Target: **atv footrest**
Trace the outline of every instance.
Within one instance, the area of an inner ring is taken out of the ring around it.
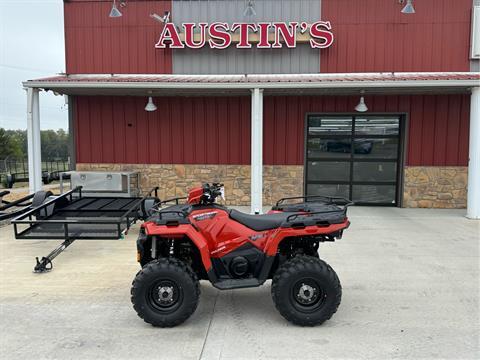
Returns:
[[[242,288],[257,287],[263,284],[263,281],[260,281],[256,278],[248,278],[244,279],[229,279],[221,280],[217,282],[213,283],[213,286],[221,290],[236,289]]]

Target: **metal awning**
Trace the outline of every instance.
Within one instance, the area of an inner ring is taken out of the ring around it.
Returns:
[[[219,95],[226,94],[249,95],[251,89],[259,88],[264,90],[265,95],[288,94],[294,95],[309,94],[356,94],[362,90],[367,94],[432,93],[445,93],[468,92],[471,87],[480,86],[480,73],[470,72],[450,72],[430,73],[365,73],[343,74],[274,74],[218,75],[182,75],[160,74],[88,74],[60,75],[39,79],[26,81],[22,84],[27,88],[50,90],[60,94],[73,95],[123,95],[144,96],[148,94],[155,96],[173,96],[177,95],[190,96]]]
[[[27,124],[30,191],[41,190],[40,112],[39,107],[39,90],[53,91],[59,94],[76,95],[160,96],[174,96],[251,95],[251,212],[262,211],[263,161],[263,95],[354,95],[362,91],[366,94],[429,94],[462,93],[471,94],[468,186],[467,217],[480,220],[480,72],[451,72],[435,73],[365,73],[343,74],[292,74],[224,75],[180,75],[158,74],[89,74],[59,75],[47,78],[26,81],[23,84],[27,90]]]

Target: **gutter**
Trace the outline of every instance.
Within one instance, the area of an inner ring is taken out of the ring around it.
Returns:
[[[379,88],[422,88],[476,87],[480,87],[480,81],[474,79],[470,80],[421,80],[377,81],[342,81],[320,82],[256,82],[236,83],[192,82],[188,83],[184,82],[120,82],[82,81],[77,82],[69,81],[27,81],[22,83],[25,88],[38,88],[51,90],[58,89],[143,89],[147,90],[164,89],[212,89],[210,90],[235,89],[313,89],[360,88],[364,89]]]

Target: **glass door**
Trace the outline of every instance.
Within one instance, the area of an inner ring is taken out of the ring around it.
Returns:
[[[306,195],[315,195],[340,196],[352,199],[356,204],[375,205],[397,205],[398,199],[397,190],[400,160],[401,121],[399,116],[366,116],[362,115],[336,116],[309,115],[307,119],[306,160]]]

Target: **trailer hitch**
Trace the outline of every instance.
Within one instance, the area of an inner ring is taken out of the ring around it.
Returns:
[[[34,268],[34,272],[36,273],[40,273],[52,270],[53,268],[53,264],[51,260],[45,257],[42,257],[40,261],[38,256],[37,258],[36,256],[36,265]]]
[[[47,272],[53,269],[53,264],[52,262],[54,258],[55,258],[60,254],[69,246],[76,240],[73,239],[68,239],[61,243],[61,244],[45,257],[42,257],[40,261],[38,257],[36,257],[36,264],[34,268],[34,272],[37,273],[42,273]]]

